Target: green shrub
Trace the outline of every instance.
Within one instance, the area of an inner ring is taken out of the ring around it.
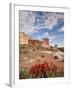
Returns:
[[[20,79],[24,79],[29,78],[29,76],[28,72],[24,69],[19,72],[19,77]]]
[[[64,47],[60,48],[57,48],[61,51],[64,52]]]

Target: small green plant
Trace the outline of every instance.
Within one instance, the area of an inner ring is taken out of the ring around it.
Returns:
[[[60,48],[57,48],[61,51],[64,52],[64,47]]]
[[[24,69],[19,72],[19,77],[20,79],[24,79],[29,78],[29,76],[28,72]]]

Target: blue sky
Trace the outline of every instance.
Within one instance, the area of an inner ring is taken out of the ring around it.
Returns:
[[[37,11],[28,11],[20,10],[19,12],[19,16],[20,28],[20,32],[24,32],[35,39],[42,40],[44,38],[49,38],[49,44],[54,46],[56,44],[59,46],[64,46],[64,13],[55,12],[51,12]]]

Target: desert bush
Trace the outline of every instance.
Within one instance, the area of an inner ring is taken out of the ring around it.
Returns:
[[[58,59],[58,56],[56,55],[52,58],[57,59]]]
[[[60,48],[57,48],[61,51],[64,52],[64,47]]]
[[[57,66],[51,63],[49,65],[49,63],[45,61],[44,63],[40,64],[36,64],[30,68],[29,72],[30,76],[30,77],[35,78],[41,78],[54,77],[60,76],[61,72],[60,75],[57,71]]]
[[[20,71],[19,76],[20,79],[24,79],[35,78],[42,78],[55,77],[63,77],[64,75],[64,71],[59,71],[58,73],[57,68],[58,68],[55,64],[51,63],[48,63],[46,60],[44,63],[38,64],[33,65],[29,70],[30,71],[27,71],[24,69]]]
[[[32,50],[35,51],[35,49]]]

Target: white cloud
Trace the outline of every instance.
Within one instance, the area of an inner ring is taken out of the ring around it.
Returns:
[[[49,36],[48,32],[44,32],[46,33],[43,33],[43,35],[38,35],[34,38],[36,39],[41,40],[43,40],[43,38],[49,38]]]
[[[48,13],[47,16],[49,18],[45,21],[45,25],[48,29],[49,28],[50,31],[53,27],[54,26],[57,24],[57,19],[55,18],[56,14],[57,13]]]
[[[39,38],[37,39],[42,40],[44,38],[49,38],[50,43],[51,42],[54,42],[54,39],[58,37],[54,36],[50,36],[48,32],[44,32],[46,33],[43,33],[43,35],[39,35],[35,38]]]
[[[49,36],[49,41],[51,46],[52,44],[52,46],[55,45],[55,39],[58,37],[54,36]]]
[[[61,27],[58,31],[60,32],[64,32],[64,27]]]
[[[49,12],[51,13],[45,13],[43,19],[45,18],[45,22],[40,24],[40,22],[37,27],[38,28],[48,28],[48,30],[51,30],[54,26],[58,24],[58,20],[64,20],[64,15],[60,13],[55,13]]]
[[[45,11],[41,19],[41,20],[45,20],[44,21],[43,23],[40,23],[36,25],[34,23],[36,19],[37,12],[27,11],[20,10],[20,20],[19,18],[20,22],[20,31],[23,31],[28,34],[31,33],[32,33],[38,30],[38,29],[47,28],[49,29],[47,30],[51,30],[55,25],[57,25],[58,22],[56,22],[60,19],[63,19],[64,17],[64,15],[60,13],[51,13],[53,12],[49,13],[45,13]],[[37,19],[39,20],[41,18]]]
[[[63,47],[64,45],[64,39],[63,35],[59,35],[57,36],[50,36],[49,39],[50,45],[54,46],[56,43],[59,47]]]
[[[46,32],[42,35],[44,36],[42,37],[49,38],[49,36],[48,32]]]
[[[43,38],[43,37],[38,35],[35,39],[34,37],[34,39],[42,40]]]
[[[30,33],[34,31],[35,27],[34,26],[35,14],[33,14],[33,12],[24,11],[20,11],[20,31],[24,32],[23,31],[26,33]]]
[[[53,40],[57,37],[55,36],[50,36],[49,39],[51,40]]]

